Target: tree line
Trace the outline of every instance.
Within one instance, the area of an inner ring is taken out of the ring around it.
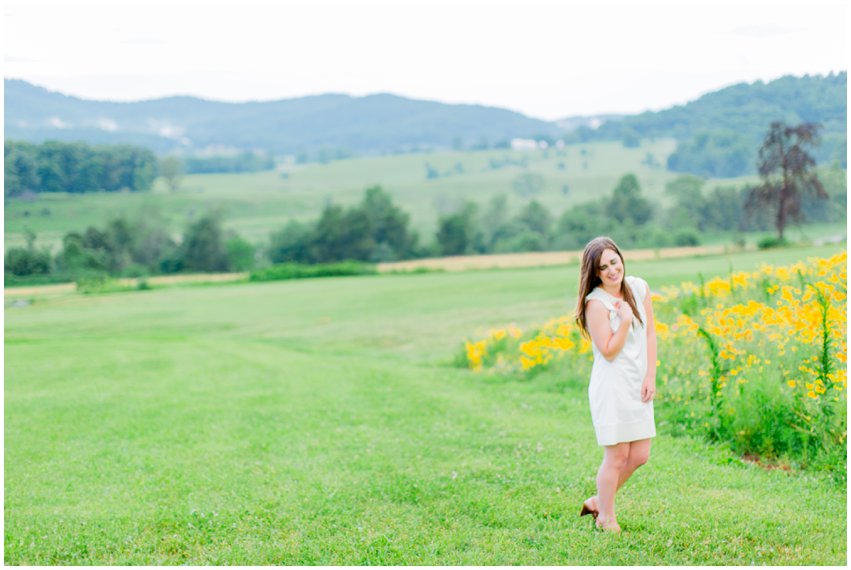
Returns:
[[[667,207],[646,198],[634,173],[622,176],[610,195],[569,208],[557,217],[537,200],[531,200],[511,215],[506,195],[496,196],[483,206],[469,201],[453,212],[440,215],[433,241],[423,244],[410,225],[410,215],[393,202],[392,197],[379,186],[366,189],[360,202],[348,208],[329,202],[314,222],[291,222],[272,234],[266,247],[257,248],[233,232],[225,232],[221,215],[211,213],[189,223],[179,239],[172,239],[164,221],[150,215],[133,222],[121,218],[110,221],[103,229],[90,227],[84,232],[70,232],[63,237],[62,249],[56,256],[35,247],[35,236],[29,236],[26,247],[11,248],[5,255],[5,271],[14,276],[49,274],[69,275],[94,271],[115,275],[244,270],[259,264],[290,262],[310,264],[346,261],[382,262],[432,256],[580,249],[596,235],[609,234],[625,247],[656,247],[698,245],[703,232],[741,232],[777,228],[777,242],[782,242],[787,224],[806,220],[832,222],[845,220],[847,192],[843,170],[828,171],[824,181],[816,175],[815,162],[806,150],[817,142],[818,126],[806,123],[796,126],[773,122],[759,151],[761,183],[754,186],[720,186],[706,192],[704,178],[683,175],[666,184]]]
[[[776,209],[749,206],[754,187],[717,187],[705,192],[705,179],[688,175],[676,178],[665,186],[671,203],[666,207],[643,196],[638,180],[632,173],[622,176],[610,195],[568,209],[558,216],[534,199],[513,213],[509,211],[507,196],[500,195],[483,204],[468,202],[454,212],[440,216],[432,242],[423,244],[410,225],[410,218],[381,187],[368,188],[359,203],[349,207],[328,203],[318,218],[311,222],[292,221],[271,235],[266,245],[257,246],[223,227],[223,216],[211,212],[187,223],[179,237],[173,237],[164,218],[149,213],[138,219],[115,218],[101,228],[90,227],[82,232],[69,232],[63,237],[61,250],[55,255],[35,246],[35,236],[30,234],[26,247],[11,247],[5,254],[6,277],[41,275],[67,280],[94,273],[122,276],[135,276],[189,272],[220,272],[248,270],[267,265],[289,262],[313,264],[347,261],[380,262],[438,256],[581,249],[593,236],[609,234],[626,248],[699,245],[703,232],[739,232],[770,229],[776,225]],[[809,195],[802,198],[799,217],[815,221],[838,221],[845,218],[845,192],[834,191],[827,201]],[[838,178],[832,186],[840,187]]]
[[[150,189],[158,173],[156,156],[146,148],[129,145],[113,145],[93,146],[83,143],[67,143],[51,141],[40,144],[6,140],[4,144],[4,193],[6,197],[20,196],[28,192],[58,192],[79,193],[97,191],[146,191]]]
[[[36,235],[30,232],[27,236],[27,246],[9,248],[5,253],[5,272],[8,283],[16,277],[29,276],[53,277],[49,281],[68,281],[91,275],[106,275],[132,277],[187,272],[222,272],[247,270],[255,266],[255,246],[234,233],[224,230],[221,215],[211,212],[187,223],[179,237],[173,237],[166,221],[158,215],[146,212],[145,216],[132,220],[122,217],[111,220],[102,228],[91,226],[82,232],[74,231],[65,234],[59,251],[54,255],[46,248],[35,247]]]

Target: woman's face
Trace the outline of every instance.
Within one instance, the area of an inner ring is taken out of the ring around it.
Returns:
[[[605,249],[602,254],[599,263],[599,268],[597,274],[604,286],[619,287],[623,279],[623,265],[620,257],[613,249]]]

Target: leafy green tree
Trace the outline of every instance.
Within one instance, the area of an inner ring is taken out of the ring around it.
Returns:
[[[55,141],[48,141],[37,147],[36,153],[36,162],[38,166],[37,176],[40,181],[39,191],[48,192],[59,192],[68,191],[68,175],[65,168],[67,164],[65,148],[66,145]]]
[[[311,241],[311,257],[317,262],[327,262],[349,260],[363,260],[368,259],[375,244],[371,234],[369,219],[365,213],[359,209],[346,210],[341,206],[328,203],[324,209],[319,220],[314,228]]]
[[[367,215],[371,236],[377,248],[381,248],[382,252],[379,256],[383,262],[408,257],[416,245],[417,237],[409,228],[410,216],[399,207],[393,203],[392,197],[379,186],[367,188],[359,208]]]
[[[490,199],[482,217],[482,226],[481,228],[483,243],[487,251],[492,251],[497,241],[506,237],[510,234],[507,197],[502,193]]]
[[[37,250],[21,247],[12,247],[5,251],[4,260],[4,272],[17,276],[24,276],[42,274],[49,274],[51,265],[51,258],[48,250]]]
[[[351,208],[346,211],[343,218],[342,237],[339,260],[368,260],[376,246],[376,242],[373,237],[373,230],[368,214],[361,208]]]
[[[27,192],[36,192],[40,186],[40,180],[38,174],[38,167],[35,157],[34,146],[28,143],[5,141],[4,146],[4,195],[8,197],[19,196]]]
[[[35,245],[36,235],[27,229],[27,243],[26,247],[12,247],[5,251],[4,258],[4,272],[17,276],[23,276],[45,274],[50,273],[51,267],[51,255],[49,249],[36,250]]]
[[[291,220],[282,230],[273,233],[270,237],[270,243],[268,251],[268,256],[273,263],[291,262],[304,263],[309,263],[313,261],[311,254],[311,240],[313,233],[311,228],[304,224]]]
[[[162,261],[168,259],[177,259],[177,245],[170,235],[167,223],[157,210],[147,210],[142,213],[137,220],[129,225],[131,240],[129,246],[133,262],[143,266],[152,272],[158,272],[164,268]]]
[[[208,213],[189,225],[186,230],[179,250],[180,269],[189,271],[212,272],[227,271],[229,266],[228,257],[220,215],[213,213]]]
[[[516,219],[527,230],[538,234],[544,238],[548,235],[553,221],[550,213],[543,205],[533,199],[519,212]]]
[[[157,175],[157,161],[152,152],[145,148],[128,146],[128,150],[129,158],[127,162],[128,168],[132,169],[128,182],[124,186],[133,191],[149,191],[152,187],[154,181]]]
[[[50,141],[37,145],[10,141],[6,141],[4,148],[6,181],[12,185],[5,191],[7,196],[18,195],[24,191],[80,193],[98,191],[115,191],[125,189],[133,191],[150,190],[155,173],[156,159],[150,150],[129,145],[91,146],[81,143],[66,143]]]
[[[627,174],[621,178],[614,190],[613,195],[608,204],[607,213],[617,220],[622,223],[630,223],[636,226],[640,226],[646,223],[651,219],[653,211],[651,203],[641,196],[641,190],[637,178],[632,174]]]
[[[462,209],[454,213],[439,218],[436,239],[442,255],[461,255],[483,251],[483,237],[479,229],[476,217],[477,208],[474,203],[468,201]]]
[[[802,196],[809,194],[821,199],[829,197],[815,171],[815,161],[805,148],[817,145],[819,125],[812,123],[802,123],[796,126],[789,126],[779,121],[774,121],[771,125],[759,151],[759,173],[762,179],[762,184],[756,187],[749,193],[745,206],[749,211],[770,206],[775,212],[778,238],[782,243],[785,228],[789,221],[801,221],[803,217],[801,208]]]
[[[565,211],[556,223],[554,234],[554,246],[558,249],[565,249],[570,250],[583,248],[592,239],[600,235],[611,235],[615,225],[613,218],[605,212],[607,203],[606,198],[592,202],[579,204]]]
[[[69,232],[63,238],[63,246],[56,260],[58,269],[71,273],[75,273],[91,271],[106,272],[109,266],[108,252],[104,249],[91,246],[90,239],[99,237],[95,231],[82,234],[75,232]]]
[[[252,244],[233,232],[228,235],[225,245],[229,269],[235,271],[247,271],[253,269],[255,262],[255,248]]]

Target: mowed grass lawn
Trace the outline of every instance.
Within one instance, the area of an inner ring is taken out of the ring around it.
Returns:
[[[620,537],[592,531],[590,517],[578,518],[580,503],[592,493],[601,451],[596,445],[587,404],[586,379],[541,375],[532,380],[478,375],[449,365],[464,338],[512,321],[523,327],[562,313],[574,303],[577,267],[365,277],[165,289],[95,296],[69,295],[35,299],[33,305],[5,309],[5,563],[10,564],[329,564],[503,565],[650,564],[846,564],[846,490],[817,475],[763,470],[696,439],[669,437],[662,426],[648,465],[637,472],[619,495]],[[738,270],[835,253],[836,247],[630,263],[628,272],[643,276],[654,286]]]

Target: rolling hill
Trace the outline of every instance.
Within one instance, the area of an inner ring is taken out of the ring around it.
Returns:
[[[356,97],[340,94],[329,94],[266,102],[228,103],[189,97],[174,97],[136,102],[91,101],[56,93],[20,80],[5,79],[5,138],[38,142],[49,139],[82,140],[93,143],[140,143],[162,153],[180,148],[190,151],[221,147],[242,150],[261,150],[277,154],[296,154],[327,150],[341,154],[373,154],[481,144],[489,145],[515,137],[558,136],[562,131],[557,125],[503,109],[478,105],[451,105],[384,94]]]
[[[846,167],[847,141],[847,72],[825,75],[786,76],[769,82],[740,83],[706,94],[690,102],[659,111],[630,115],[571,116],[550,123],[507,110],[479,105],[451,105],[384,94],[357,97],[341,94],[325,94],[286,100],[231,103],[182,96],[134,102],[117,102],[86,100],[53,92],[21,80],[5,79],[5,139],[39,142],[47,140],[82,141],[98,144],[123,143],[142,145],[162,154],[178,150],[188,155],[260,151],[278,156],[295,154],[301,162],[400,153],[505,148],[510,138],[562,139],[569,143],[617,141],[636,149],[642,140],[673,140],[678,143],[664,165],[670,170],[719,179],[755,174],[757,151],[772,121],[782,120],[791,125],[806,121],[822,124],[821,144],[813,150],[818,163],[835,163]]]

